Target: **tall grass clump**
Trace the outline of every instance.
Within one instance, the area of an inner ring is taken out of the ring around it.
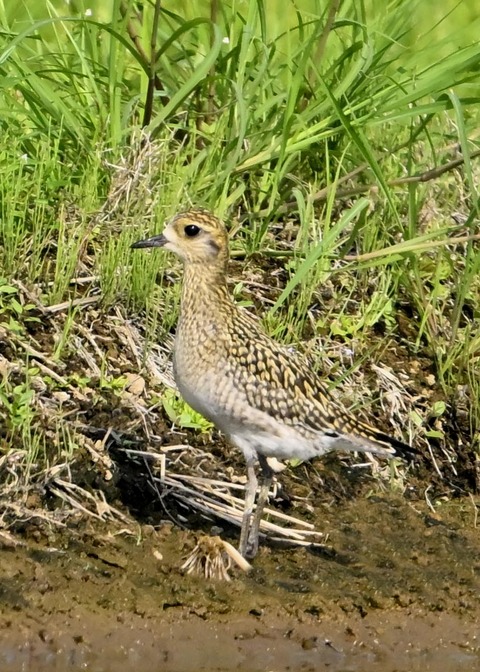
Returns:
[[[438,460],[443,455],[453,462],[451,443],[455,426],[462,456],[477,451],[480,422],[478,325],[480,320],[478,200],[480,23],[473,0],[449,1],[429,12],[420,0],[390,0],[385,3],[323,0],[283,3],[264,0],[224,3],[137,3],[132,1],[28,3],[4,0],[0,4],[0,122],[3,140],[0,146],[0,356],[4,359],[1,416],[10,429],[0,431],[5,451],[19,432],[13,420],[18,394],[29,409],[29,432],[18,435],[28,453],[44,395],[67,393],[73,408],[81,397],[100,407],[107,387],[116,396],[126,369],[140,367],[145,357],[136,351],[129,363],[114,364],[123,351],[112,339],[125,337],[126,323],[145,308],[148,342],[166,341],[176,321],[178,298],[175,263],[161,255],[131,256],[129,246],[134,239],[158,229],[162,220],[190,204],[204,204],[232,223],[234,258],[244,260],[243,272],[233,266],[241,301],[260,300],[267,329],[278,338],[309,350],[315,365],[334,381],[351,381],[352,391],[346,402],[358,408],[359,398],[384,394],[387,376],[374,369],[382,362],[392,371],[410,364],[395,393],[411,401],[406,406],[387,404],[385,412]],[[42,372],[45,388],[28,375],[32,356],[51,372]],[[250,288],[260,285],[260,299]]]

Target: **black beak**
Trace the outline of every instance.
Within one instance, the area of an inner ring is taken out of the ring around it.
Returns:
[[[155,236],[136,242],[131,245],[131,248],[136,249],[143,248],[158,247],[162,247],[168,242],[166,238],[163,234],[160,234]]]

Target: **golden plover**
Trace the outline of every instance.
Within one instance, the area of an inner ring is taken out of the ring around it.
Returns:
[[[259,528],[263,509],[267,500],[273,472],[267,458],[308,460],[334,450],[371,452],[384,456],[413,452],[412,448],[357,419],[340,408],[330,396],[326,384],[314,374],[306,361],[265,334],[249,313],[238,308],[227,288],[228,238],[224,223],[204,209],[192,209],[177,215],[170,220],[161,234],[133,244],[133,248],[162,247],[175,253],[183,260],[184,268],[180,316],[177,328],[174,351],[174,376],[181,394],[192,407],[214,423],[244,453],[248,477],[239,546],[240,553],[245,557],[253,558],[258,550]],[[258,484],[254,469],[258,459],[263,477],[255,510],[255,501]]]

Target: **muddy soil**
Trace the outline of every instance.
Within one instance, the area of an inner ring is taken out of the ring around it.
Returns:
[[[435,515],[423,501],[413,503],[389,495],[358,499],[333,506],[321,503],[316,509],[317,526],[330,534],[324,549],[280,548],[264,544],[249,574],[231,568],[231,581],[207,581],[204,577],[185,575],[181,568],[201,532],[186,531],[166,522],[126,530],[89,522],[80,517],[61,532],[35,520],[24,526],[17,546],[3,547],[0,557],[0,668],[1,672],[71,670],[105,672],[138,670],[172,672],[250,670],[327,670],[335,672],[458,672],[479,672],[480,664],[480,544],[473,499],[449,501]],[[235,530],[223,530],[222,534],[234,540]]]

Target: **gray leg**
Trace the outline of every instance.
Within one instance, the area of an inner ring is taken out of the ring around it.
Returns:
[[[239,548],[239,552],[243,557],[247,557],[247,548],[251,533],[250,526],[255,500],[258,483],[255,473],[254,460],[249,460],[247,463],[247,483],[243,516],[242,521]]]
[[[246,554],[242,553],[248,559],[254,558],[258,551],[259,541],[259,529],[265,505],[268,500],[269,492],[273,476],[273,472],[264,456],[258,454],[258,459],[263,477],[257,502],[256,509],[246,542]]]

